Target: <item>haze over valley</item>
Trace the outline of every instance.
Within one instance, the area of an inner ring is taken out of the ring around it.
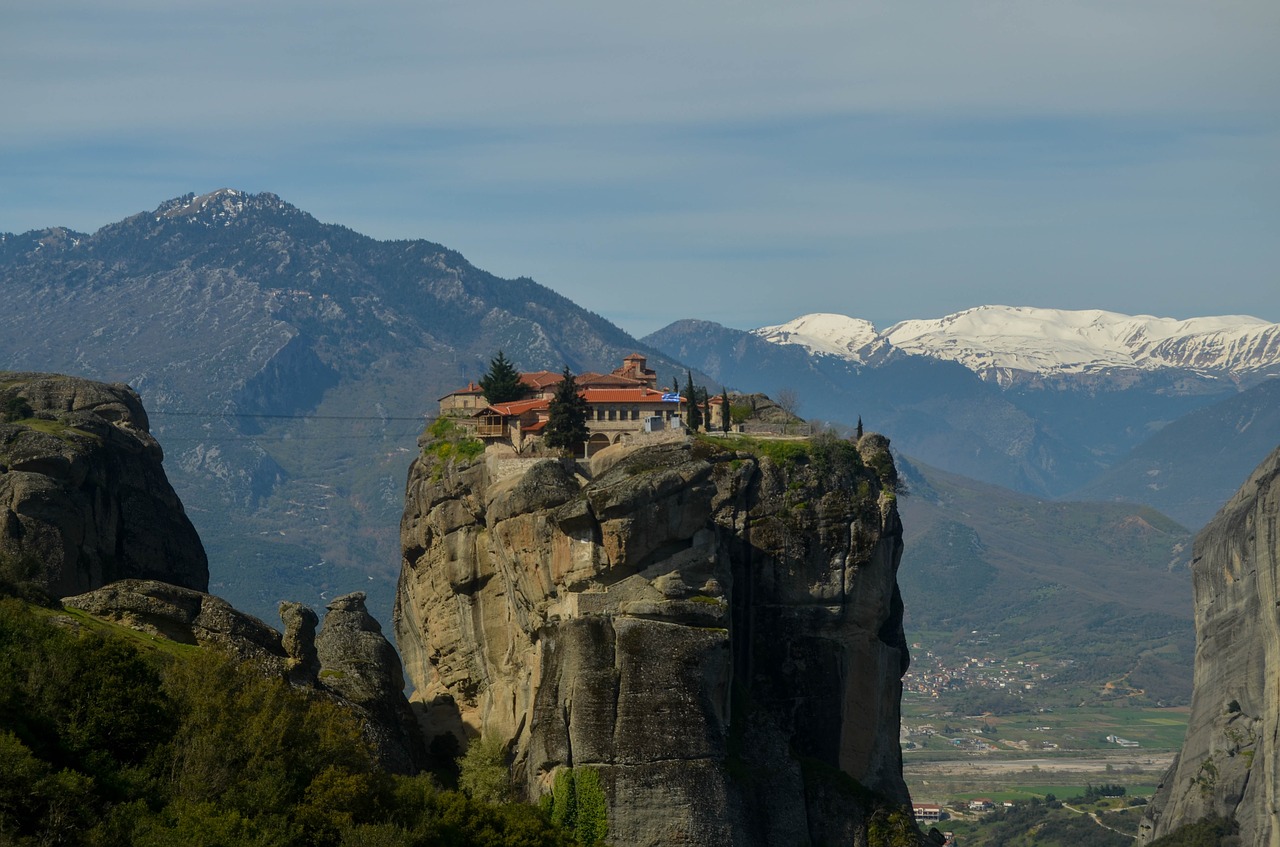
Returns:
[[[779,843],[954,847],[1232,843],[1277,844],[1276,662],[1267,614],[1280,602],[1275,487],[1280,439],[1280,114],[1277,3],[957,4],[522,4],[123,3],[102,5],[15,5],[0,32],[0,494],[0,741],[0,842],[120,847],[236,843],[300,847],[508,844],[512,847],[768,847]]]

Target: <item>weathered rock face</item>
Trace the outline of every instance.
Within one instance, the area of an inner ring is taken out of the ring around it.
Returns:
[[[366,735],[374,745],[380,760],[392,770],[403,773],[413,773],[421,762],[422,741],[419,728],[404,695],[404,683],[399,656],[383,634],[380,625],[366,610],[364,592],[356,592],[337,598],[328,605],[323,627],[315,641],[321,685],[355,707],[366,716]]]
[[[425,760],[420,733],[403,692],[403,680],[398,656],[364,606],[365,595],[359,592],[339,597],[330,604],[320,635],[316,634],[317,616],[310,608],[296,603],[282,603],[279,610],[286,629],[283,635],[256,618],[236,610],[223,599],[201,592],[151,580],[124,580],[81,595],[65,598],[62,605],[181,643],[213,647],[260,666],[264,672],[286,678],[297,687],[315,690],[348,706],[363,718],[365,735],[381,764],[391,772],[415,774]]]
[[[161,447],[149,433],[148,420],[137,394],[127,387],[56,375],[2,372],[0,376],[0,422],[0,446],[0,552],[40,562],[40,580],[55,597],[77,594],[123,578],[155,579],[203,591],[208,587],[208,565],[202,544],[165,475]]]
[[[1197,636],[1192,710],[1183,749],[1164,779],[1143,823],[1142,837],[1145,842],[1212,814],[1237,820],[1242,844],[1280,846],[1280,595],[1280,452],[1278,448],[1257,468],[1246,483],[1196,538],[1193,563],[1194,595]]]
[[[258,662],[271,672],[284,674],[288,656],[282,647],[279,633],[258,619],[238,611],[223,599],[203,592],[153,580],[123,580],[81,595],[63,598],[63,605],[180,643],[212,647],[228,652],[243,661]]]
[[[402,531],[404,562],[396,608],[396,638],[425,713],[429,739],[445,732],[495,735],[511,743],[513,778],[532,798],[547,792],[557,767],[596,769],[609,806],[609,842],[618,845],[864,844],[869,813],[908,802],[898,744],[900,681],[908,662],[895,576],[901,550],[901,529],[893,496],[880,488],[892,468],[885,439],[869,434],[858,446],[827,442],[804,460],[783,464],[686,440],[641,447],[612,446],[592,458],[589,483],[574,464],[493,456],[464,468],[441,468],[421,458],[410,472]]]

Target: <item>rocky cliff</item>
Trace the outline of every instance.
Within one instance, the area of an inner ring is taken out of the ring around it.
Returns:
[[[550,792],[559,769],[595,772],[608,808],[608,840],[619,847],[670,845],[863,844],[869,829],[894,825],[908,843],[915,833],[900,811],[907,800],[898,744],[900,681],[908,662],[895,575],[901,551],[901,527],[890,487],[896,480],[885,438],[869,434],[856,445],[831,439],[779,447],[773,459],[690,440],[607,448],[583,465],[489,455],[470,465],[445,464],[426,454],[410,470],[402,532],[404,559],[396,606],[396,635],[432,738],[490,735],[508,744],[513,780],[531,800]]]
[[[1142,837],[1145,842],[1212,814],[1233,819],[1240,825],[1241,844],[1280,846],[1280,616],[1280,452],[1278,448],[1255,470],[1246,483],[1196,538],[1193,562],[1195,615],[1197,634],[1192,712],[1183,749],[1164,779],[1143,823]]]
[[[128,387],[57,375],[0,372],[0,551],[11,561],[38,562],[37,580],[54,596],[77,594],[123,578],[156,579],[203,591],[208,585],[208,567],[204,549],[162,467],[163,451],[150,433],[148,419],[137,394]]]
[[[316,613],[301,603],[281,603],[284,634],[207,592],[208,568],[202,544],[163,472],[161,447],[149,433],[147,415],[133,389],[64,376],[0,372],[0,581],[22,584],[34,581],[69,607],[181,643],[213,647],[352,708],[362,719],[365,735],[382,764],[395,772],[414,773],[424,760],[421,737],[403,693],[403,678],[397,654],[365,607],[365,594],[358,592],[332,600],[319,635]]]

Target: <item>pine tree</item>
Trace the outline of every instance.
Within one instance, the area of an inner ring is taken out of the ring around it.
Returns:
[[[726,433],[730,431],[731,422],[730,419],[730,413],[731,409],[727,389],[722,388],[721,403],[722,414],[721,425],[721,430]]]
[[[499,350],[496,357],[491,359],[489,369],[479,381],[479,385],[483,389],[486,401],[490,404],[505,403],[520,399],[525,395],[525,387],[520,381],[520,374],[505,357],[503,351]]]
[[[576,451],[581,448],[590,435],[586,425],[588,406],[585,399],[579,395],[574,376],[566,365],[562,377],[549,404],[549,416],[545,431],[545,441],[550,447]]]
[[[691,371],[687,371],[686,395],[687,407],[687,422],[688,428],[692,431],[696,431],[701,427],[702,421],[702,414],[699,406],[697,390],[692,382]]]

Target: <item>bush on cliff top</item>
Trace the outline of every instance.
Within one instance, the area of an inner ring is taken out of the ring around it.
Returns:
[[[443,469],[452,461],[468,462],[483,454],[486,446],[481,440],[469,436],[466,430],[446,417],[440,417],[426,430],[432,439],[423,447],[423,456],[435,459],[433,475],[437,478],[443,473]]]

